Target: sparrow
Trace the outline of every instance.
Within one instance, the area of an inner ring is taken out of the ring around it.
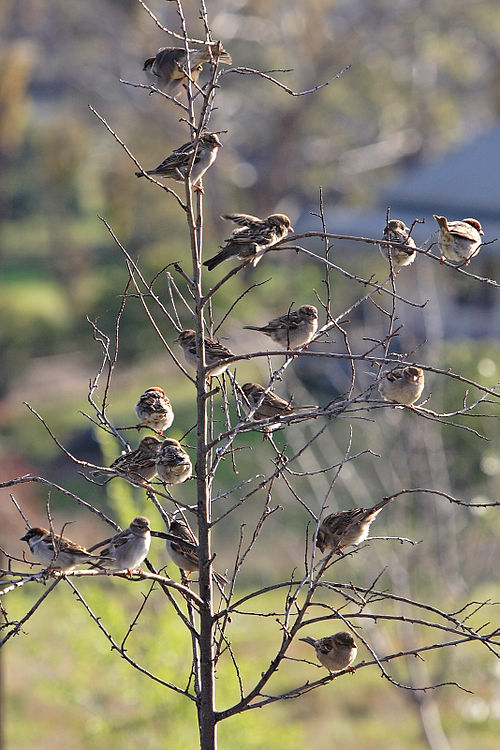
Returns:
[[[33,555],[38,562],[45,566],[64,571],[70,571],[80,564],[100,562],[103,556],[89,553],[86,548],[75,543],[61,535],[53,535],[46,528],[34,527],[27,531],[21,540],[27,542]]]
[[[223,261],[236,256],[241,260],[247,260],[254,268],[261,259],[264,252],[295,230],[291,226],[289,217],[283,214],[272,214],[263,220],[254,216],[243,214],[228,214],[222,216],[223,219],[230,220],[240,226],[234,229],[219,253],[205,262],[204,264],[210,271]]]
[[[412,237],[409,236],[409,229],[402,220],[395,219],[391,219],[384,229],[382,239],[389,242],[403,243],[407,248],[380,246],[381,253],[387,258],[390,254],[394,270],[397,271],[401,268],[409,265],[413,263],[416,257],[416,244]]]
[[[315,334],[318,328],[318,315],[317,308],[311,305],[303,305],[296,310],[285,314],[269,321],[267,325],[261,327],[255,326],[242,326],[246,329],[258,331],[270,337],[272,341],[285,349],[291,349],[303,346],[309,343]]]
[[[467,218],[460,221],[449,221],[443,216],[433,215],[439,226],[439,232],[438,245],[441,252],[441,262],[446,258],[451,261],[462,262],[464,266],[469,264],[470,259],[478,253],[481,245],[481,237],[484,233],[480,223],[477,219],[471,218]]]
[[[411,406],[419,399],[424,387],[424,373],[422,369],[416,366],[406,366],[404,367],[397,367],[387,373],[383,379],[379,382],[379,391],[384,399],[393,403],[404,404]]]
[[[159,49],[155,57],[148,58],[144,63],[143,69],[149,75],[154,76],[154,82],[157,87],[174,97],[182,92],[182,87],[187,84],[188,79],[186,73],[188,68],[185,48],[171,47],[167,47]],[[221,45],[210,45],[210,47],[203,48],[196,50],[189,50],[190,74],[192,81],[197,82],[202,71],[204,63],[217,62],[228,64],[232,63],[231,57]]]
[[[228,365],[224,360],[236,356],[228,348],[216,341],[208,337],[204,337],[205,353],[205,360],[206,366],[210,368],[207,373],[207,378],[222,374],[227,369]],[[178,343],[183,350],[185,358],[188,364],[196,368],[198,363],[198,358],[196,352],[196,331],[187,329],[180,332],[178,336],[173,343]]]
[[[304,638],[299,639],[311,645],[315,648],[317,658],[321,664],[327,668],[330,672],[338,672],[350,667],[357,654],[357,647],[355,642],[350,633],[342,631],[330,636],[322,638],[317,640],[309,636]]]
[[[143,516],[138,516],[133,519],[128,528],[116,534],[107,542],[105,547],[101,550],[101,554],[110,559],[110,561],[101,566],[111,570],[128,570],[130,574],[139,567],[146,557],[149,551],[151,541],[150,526],[150,522],[148,518]]]
[[[169,533],[175,537],[175,540],[167,539],[166,543],[167,551],[174,564],[178,566],[180,570],[189,573],[199,569],[199,563],[198,540],[189,527],[184,521],[172,519],[169,528]],[[220,586],[224,586],[227,582],[226,578],[213,570],[213,574]]]
[[[172,425],[174,418],[174,414],[171,403],[162,388],[156,386],[148,388],[140,397],[135,407],[135,412],[139,421],[140,426],[150,427],[160,433]]]
[[[147,170],[145,174],[174,179],[180,182],[185,180],[195,147],[194,141],[190,141],[177,148],[158,165],[155,169]],[[195,186],[214,161],[217,155],[218,149],[222,144],[215,133],[205,133],[200,137],[190,176],[190,182]],[[142,177],[144,172],[139,171],[135,173],[137,177]]]
[[[306,406],[291,407],[289,402],[271,392],[266,393],[262,402],[252,416],[251,420],[259,420],[268,419],[274,416],[278,421],[281,416],[288,416],[293,414],[302,409],[313,409],[318,407],[308,405]],[[243,407],[247,414],[257,405],[266,389],[262,386],[256,383],[249,382],[240,387],[243,394]],[[279,424],[265,428],[271,431],[278,428]]]
[[[191,477],[192,471],[192,466],[190,458],[187,452],[183,449],[178,441],[171,438],[167,438],[163,442],[157,455],[156,460],[156,472],[162,481],[168,484],[175,484],[182,483]]]
[[[162,444],[161,440],[154,436],[145,436],[140,442],[137,448],[131,452],[120,455],[109,467],[114,470],[121,476],[136,481],[145,480],[149,482],[153,479],[156,473],[155,463],[158,452]]]
[[[317,536],[316,545],[322,553],[328,548],[332,549],[341,553],[344,547],[352,545],[360,545],[368,536],[370,526],[384,506],[394,498],[385,498],[371,508],[357,508],[333,513],[324,518],[320,525]]]

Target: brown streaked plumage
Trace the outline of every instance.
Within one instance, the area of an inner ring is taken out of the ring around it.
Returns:
[[[261,327],[248,325],[242,328],[260,332],[268,336],[273,341],[285,349],[291,349],[307,345],[311,340],[315,334],[318,328],[318,315],[317,308],[311,305],[303,305],[295,311],[291,311],[287,313],[269,321],[267,325]]]
[[[187,452],[183,449],[178,441],[171,438],[167,438],[163,442],[157,455],[156,462],[156,472],[161,480],[167,484],[177,484],[182,483],[191,477],[192,471],[192,466],[190,458]]]
[[[182,92],[182,87],[187,84],[188,80],[187,76],[188,68],[186,52],[184,48],[176,47],[164,47],[159,50],[154,57],[148,58],[144,63],[143,70],[153,78],[152,82],[159,88],[174,97]],[[192,81],[197,82],[203,69],[203,64],[216,61],[226,64],[232,64],[232,58],[219,43],[219,50],[216,45],[189,51],[190,75]]]
[[[456,262],[460,262],[467,266],[470,261],[479,251],[481,243],[481,235],[484,234],[480,223],[477,219],[471,218],[467,218],[460,221],[448,221],[445,216],[433,215],[439,226],[439,236],[438,243],[441,254],[441,260],[447,259]]]
[[[299,639],[311,645],[315,648],[318,661],[330,671],[334,673],[349,668],[356,657],[357,653],[357,647],[353,638],[350,633],[343,631],[317,640],[309,636]]]
[[[174,414],[171,403],[162,388],[155,386],[147,389],[140,397],[135,407],[135,412],[139,421],[140,426],[145,426],[154,429],[160,433],[172,425],[174,418]]]
[[[413,366],[397,367],[386,373],[384,378],[379,382],[379,391],[385,400],[395,403],[411,406],[419,399],[424,387],[424,372],[420,367]]]
[[[235,356],[228,348],[213,339],[205,336],[204,340],[205,350],[205,360],[206,366],[210,368],[207,373],[207,377],[212,377],[221,374],[227,369],[228,365],[225,360],[231,357]],[[198,358],[196,352],[196,332],[191,329],[186,329],[181,331],[173,343],[178,343],[183,350],[185,358],[188,364],[196,368],[198,363]]]
[[[409,229],[402,220],[395,219],[391,219],[384,229],[382,239],[389,242],[403,243],[406,247],[394,247],[380,246],[380,250],[385,257],[391,256],[393,267],[395,271],[414,262],[416,255],[416,245],[414,240],[409,234]]]
[[[251,266],[256,266],[261,259],[265,251],[270,248],[293,231],[289,217],[283,214],[273,214],[264,219],[255,216],[243,214],[227,214],[222,217],[239,225],[231,234],[219,253],[203,263],[210,271],[225,260],[236,257],[242,260],[248,260]]]
[[[324,518],[319,527],[316,541],[316,545],[322,553],[328,548],[341,552],[344,547],[352,545],[358,545],[365,540],[368,536],[370,526],[385,505],[395,498],[385,498],[371,508],[356,508],[331,514]]]

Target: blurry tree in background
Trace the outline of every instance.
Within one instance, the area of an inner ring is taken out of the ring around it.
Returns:
[[[217,467],[214,542],[217,569],[237,570],[239,536],[251,546],[235,592],[214,602],[220,609],[210,627],[230,629],[231,653],[224,630],[218,630],[217,705],[238,707],[271,662],[272,690],[255,692],[254,704],[304,692],[331,679],[303,664],[304,651],[293,642],[293,657],[272,666],[276,643],[289,645],[305,619],[304,596],[316,597],[309,633],[320,635],[352,627],[372,653],[359,643],[358,661],[414,652],[390,662],[389,677],[410,689],[396,692],[363,669],[334,683],[337,715],[331,727],[331,703],[324,690],[272,709],[280,732],[264,712],[228,710],[221,725],[221,746],[282,748],[304,743],[308,732],[347,748],[429,747],[433,750],[469,747],[481,728],[480,747],[494,748],[493,659],[477,642],[456,651],[441,646],[455,637],[490,638],[489,649],[498,653],[498,637],[481,612],[485,601],[499,599],[494,581],[499,453],[471,430],[493,439],[490,403],[498,376],[497,342],[444,342],[433,311],[440,308],[440,284],[498,294],[496,284],[467,277],[467,271],[481,276],[481,254],[467,270],[455,271],[419,254],[415,265],[386,282],[389,270],[376,245],[350,244],[349,256],[336,254],[334,237],[325,241],[318,215],[318,236],[300,249],[272,253],[253,271],[244,270],[228,279],[205,307],[210,333],[234,301],[252,285],[216,334],[237,354],[255,350],[259,335],[241,331],[242,323],[263,324],[293,302],[318,304],[325,333],[295,360],[261,356],[234,362],[237,377],[268,383],[299,404],[323,404],[310,421],[300,419],[265,440],[236,414],[231,380],[210,400],[209,429],[235,435],[210,461],[203,440],[188,433],[184,443],[198,451],[197,478],[174,493],[178,502],[197,508],[202,546],[208,541],[210,479],[204,481],[200,466]],[[195,420],[192,384],[182,377],[144,314],[161,300],[174,317],[174,300],[182,320],[156,318],[167,343],[178,327],[195,327],[175,287],[200,311],[200,251],[186,233],[185,217],[174,199],[133,177],[133,164],[86,105],[90,103],[143,165],[152,166],[190,137],[179,109],[160,96],[119,82],[138,81],[143,59],[171,40],[162,33],[138,2],[32,2],[6,2],[0,12],[3,58],[0,74],[1,351],[0,383],[5,441],[2,480],[27,473],[48,478],[49,485],[9,487],[23,507],[41,525],[48,490],[57,530],[72,517],[84,533],[64,530],[70,537],[92,539],[107,533],[53,486],[66,486],[122,526],[142,511],[162,523],[144,492],[116,479],[104,488],[86,483],[21,403],[29,400],[73,455],[106,467],[117,453],[114,425],[130,424],[131,405],[153,381],[166,387],[177,417],[169,436],[182,439]],[[213,38],[222,40],[238,70],[222,68],[209,130],[228,132],[214,167],[205,176],[203,260],[216,252],[223,230],[219,214],[241,210],[264,216],[281,210],[294,218],[314,204],[321,184],[323,205],[370,205],[380,183],[397,167],[443,152],[498,116],[499,14],[494,2],[310,2],[233,2],[208,3]],[[91,720],[69,713],[71,728],[55,737],[60,746],[111,747],[194,745],[196,720],[176,694],[165,703],[165,691],[119,662],[84,611],[58,586],[29,624],[30,638],[16,639],[33,658],[27,662],[15,648],[13,657],[38,688],[33,708],[37,721],[10,729],[13,748],[43,747],[46,703],[83,704]],[[71,578],[120,651],[168,682],[202,680],[196,670],[190,675],[192,641],[159,597],[158,584]],[[381,540],[344,557],[314,558],[314,527],[324,511],[369,506],[405,488],[431,488],[444,496],[413,492],[396,498],[382,513],[370,533],[409,538],[418,545]],[[426,363],[426,402],[411,413],[373,400],[380,367],[403,360]],[[88,412],[87,385],[100,361],[114,378],[102,431],[76,412]],[[291,583],[265,595],[257,629],[238,602],[270,584]],[[247,69],[283,71],[270,74],[297,93],[324,83],[350,63],[349,72],[315,93],[295,97]],[[41,594],[24,589],[10,595],[9,622],[19,621]],[[150,7],[166,27],[179,31],[178,3],[155,2]],[[53,635],[42,614],[67,612],[53,627],[68,653],[38,651]],[[101,356],[106,334],[112,342],[125,291],[126,303],[119,320],[119,357],[115,366]],[[199,5],[184,9],[190,37],[205,38]],[[2,547],[11,550],[23,527],[7,511]],[[201,579],[202,610],[215,616],[206,567]],[[421,692],[421,686],[456,681],[477,696],[473,697],[451,687]],[[187,187],[188,217],[197,220],[195,192]],[[156,275],[175,260],[195,282],[193,287],[172,268]],[[395,722],[400,731],[391,747],[386,724]],[[126,252],[126,257],[96,214],[104,217]],[[205,402],[202,370],[197,383],[198,405]],[[12,669],[10,680],[15,697],[24,692]],[[151,548],[155,568],[165,565],[164,555]],[[49,691],[37,673],[56,675]],[[253,484],[224,494],[259,473]],[[415,655],[432,646],[425,662]],[[407,720],[410,705],[420,721]],[[471,721],[467,738],[459,725]],[[72,680],[73,662],[81,679]]]

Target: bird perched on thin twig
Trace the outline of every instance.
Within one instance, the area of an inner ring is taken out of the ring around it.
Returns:
[[[328,548],[332,549],[341,553],[344,547],[352,545],[358,545],[365,540],[368,536],[370,526],[385,505],[395,498],[385,498],[371,508],[356,508],[331,514],[324,518],[319,527],[316,541],[316,545],[322,553]]]
[[[391,257],[394,270],[396,271],[403,267],[413,263],[416,256],[416,245],[414,240],[409,234],[410,230],[402,220],[395,219],[391,219],[384,229],[382,239],[389,242],[399,243],[403,243],[405,247],[396,247],[380,246],[380,250],[385,257]]]
[[[168,553],[174,563],[183,571],[192,572],[199,569],[199,553],[198,549],[199,545],[198,540],[189,527],[183,520],[172,519],[169,528],[169,533],[175,537],[175,539],[167,539],[166,544]],[[223,576],[213,570],[213,575],[222,587],[227,583],[227,579]]]
[[[233,231],[220,252],[203,263],[210,271],[225,260],[234,257],[245,260],[255,267],[262,257],[263,253],[289,234],[294,231],[288,216],[281,214],[273,214],[264,219],[249,215],[235,213],[237,214],[227,214],[222,217],[239,225]]]
[[[227,369],[228,365],[225,361],[229,358],[235,356],[229,349],[215,340],[205,336],[204,340],[205,358],[206,365],[209,369],[207,373],[207,377],[212,377],[221,374]],[[183,350],[186,361],[188,364],[196,368],[198,364],[198,359],[196,351],[196,332],[191,329],[187,329],[180,332],[178,336],[173,343],[178,343]]]
[[[163,441],[156,458],[156,472],[161,480],[167,484],[175,484],[182,483],[189,479],[192,473],[192,466],[190,458],[187,452],[183,449],[178,441],[172,438],[168,438]]]
[[[135,412],[139,421],[140,426],[150,427],[160,433],[172,425],[174,418],[174,414],[171,403],[162,388],[156,386],[148,388],[140,397],[135,407]]]
[[[143,70],[153,77],[153,81],[157,87],[174,97],[181,93],[183,86],[187,85],[188,79],[188,66],[185,48],[173,47],[167,47],[159,49],[155,56],[147,59],[144,63]],[[203,69],[203,64],[211,62],[229,64],[233,63],[231,57],[224,49],[220,43],[189,51],[190,73],[191,80],[196,83]]]
[[[188,142],[176,149],[159,164],[155,169],[135,172],[137,177],[141,177],[145,174],[174,179],[181,182],[185,181],[195,148],[196,152],[192,166],[190,177],[190,182],[201,191],[203,190],[197,184],[216,158],[218,150],[222,145],[217,135],[213,133],[202,134],[197,145],[194,140]]]
[[[477,219],[471,218],[467,218],[460,221],[449,221],[443,216],[433,215],[439,226],[439,234],[438,245],[441,252],[441,261],[447,259],[456,262],[462,262],[463,265],[468,265],[472,257],[476,255],[479,251],[481,243],[481,237],[484,233],[480,223]]]
[[[308,405],[292,407],[289,402],[271,392],[267,392],[262,401],[252,416],[251,420],[264,420],[272,417],[279,421],[280,417],[292,415],[303,409],[314,409],[318,407]],[[240,390],[243,394],[243,407],[247,414],[258,404],[266,389],[258,383],[248,382],[243,385]],[[275,425],[271,424],[265,428],[271,431],[279,427],[279,423]]]
[[[291,349],[307,345],[311,340],[315,334],[318,328],[318,315],[317,308],[311,305],[303,305],[295,311],[290,311],[283,315],[269,321],[267,325],[261,327],[248,325],[242,327],[246,329],[258,331],[268,336],[273,341],[285,349]]]
[[[411,406],[419,399],[424,387],[424,372],[420,367],[413,366],[397,367],[386,373],[384,377],[379,384],[379,391],[385,400],[395,403]]]
[[[299,639],[315,647],[317,660],[331,672],[338,672],[350,667],[357,654],[357,647],[355,642],[350,633],[344,631],[317,640],[309,636]]]
[[[87,551],[85,547],[78,545],[62,535],[52,534],[49,530],[39,527],[32,527],[20,540],[27,542],[33,555],[38,562],[50,568],[65,571],[72,571],[77,565],[99,562],[103,559],[101,555],[95,555]]]
[[[131,452],[122,454],[110,465],[110,469],[114,469],[119,475],[131,480],[136,481],[145,480],[149,482],[153,479],[156,473],[156,460],[162,441],[154,436],[145,436],[140,442],[137,448]]]
[[[110,562],[107,562],[99,566],[112,570],[128,570],[130,574],[139,567],[146,557],[149,551],[151,541],[150,522],[148,518],[143,516],[138,516],[133,519],[128,528],[116,534],[108,541],[101,551],[102,555],[110,558]]]

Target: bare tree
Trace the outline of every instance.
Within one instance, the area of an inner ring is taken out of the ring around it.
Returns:
[[[385,540],[384,553],[391,585],[379,585],[385,567],[365,569],[369,584],[345,578],[342,564],[348,560],[363,568],[365,548],[340,539],[330,545],[321,542],[335,489],[348,494],[354,505],[375,506],[388,516],[403,498],[416,497],[425,504],[433,525],[449,523],[449,509],[497,507],[499,502],[468,502],[443,489],[412,485],[412,468],[404,463],[416,431],[443,424],[481,440],[484,436],[476,424],[495,415],[491,407],[499,398],[496,391],[458,373],[418,361],[418,370],[465,388],[464,400],[449,412],[431,409],[426,402],[402,404],[377,397],[377,388],[390,372],[416,367],[416,351],[394,354],[391,343],[402,334],[397,315],[403,306],[410,315],[421,315],[426,302],[400,293],[393,255],[405,243],[381,242],[388,250],[387,279],[366,278],[339,265],[331,255],[332,241],[340,239],[378,249],[381,239],[337,235],[328,231],[321,190],[317,214],[319,230],[281,239],[266,251],[264,260],[271,268],[275,258],[286,256],[291,265],[299,254],[322,269],[322,293],[315,292],[322,319],[309,345],[225,354],[226,372],[214,377],[210,342],[228,321],[243,298],[256,292],[258,285],[252,282],[227,310],[217,303],[219,292],[235,275],[250,267],[248,258],[236,264],[211,286],[203,269],[203,186],[191,176],[214,111],[217,90],[227,75],[259,75],[263,86],[278,86],[292,96],[307,96],[333,82],[340,73],[309,90],[296,92],[279,81],[278,72],[236,67],[220,71],[221,44],[212,38],[206,7],[202,0],[203,40],[189,34],[181,1],[176,1],[180,32],[164,27],[144,3],[140,3],[161,30],[185,50],[185,87],[175,98],[154,85],[124,82],[166,99],[165,104],[180,109],[192,145],[185,175],[177,174],[184,194],[147,172],[101,114],[91,109],[154,188],[165,192],[165,200],[176,201],[185,218],[191,251],[191,266],[176,263],[147,278],[139,261],[128,252],[107,220],[101,219],[122,255],[128,276],[112,335],[90,320],[93,337],[102,350],[101,364],[89,386],[87,420],[117,440],[126,455],[132,450],[124,435],[138,426],[117,426],[108,417],[108,405],[119,352],[121,318],[127,304],[139,302],[163,349],[196,389],[195,425],[184,436],[194,435],[196,503],[190,506],[162,481],[123,475],[114,467],[99,467],[68,452],[42,415],[29,407],[51,437],[90,482],[96,484],[95,471],[102,471],[108,481],[125,481],[143,490],[166,524],[166,530],[155,530],[153,536],[173,541],[179,538],[168,530],[174,514],[197,529],[197,540],[187,541],[188,550],[198,556],[198,594],[184,573],[180,584],[147,563],[148,571],[73,570],[61,572],[56,559],[46,571],[25,573],[26,560],[9,555],[2,596],[28,584],[53,579],[23,618],[13,622],[4,608],[1,647],[17,633],[62,580],[70,587],[115,653],[152,680],[196,704],[201,750],[217,748],[217,724],[237,714],[306,694],[354,671],[350,663],[283,689],[273,686],[276,673],[291,660],[317,667],[316,661],[291,655],[301,636],[318,638],[322,626],[349,633],[368,654],[354,669],[375,669],[391,684],[407,692],[420,710],[429,748],[446,748],[446,741],[433,714],[428,692],[447,684],[467,691],[445,671],[437,681],[417,667],[424,654],[476,642],[498,659],[500,632],[488,624],[476,624],[475,614],[492,606],[488,601],[469,601],[458,592],[452,607],[436,607],[414,591],[409,569],[400,560],[423,555],[426,541],[407,537],[404,530],[396,536],[368,537]],[[125,645],[140,619],[148,616],[141,605],[120,644],[78,588],[78,578],[103,576],[152,581],[147,598],[160,590],[191,637],[192,670],[186,686],[161,679],[153,668],[130,656]],[[303,521],[301,554],[285,581],[270,575],[268,585],[241,595],[237,582],[271,517],[282,510],[278,501],[290,496]],[[236,616],[271,624],[278,645],[269,663],[260,665],[249,689],[230,633]],[[372,447],[357,447],[354,435],[357,425],[393,417],[404,421],[392,465],[371,469],[379,484],[357,467],[377,453]],[[265,502],[250,527],[238,520],[239,532],[226,585],[214,586],[212,532],[224,519],[240,516],[248,500],[262,496]],[[322,406],[293,371],[311,361],[344,368],[345,389]],[[119,526],[96,506],[44,477],[27,475],[0,484],[7,489],[33,481],[63,495],[119,532]],[[239,696],[222,710],[216,707],[216,673],[220,660],[231,662],[239,688]],[[240,452],[248,448],[255,430],[263,434],[261,447],[272,463],[240,478]],[[234,373],[250,361],[268,376],[252,402]],[[195,378],[171,343],[186,325],[194,329]],[[201,85],[191,65],[193,50],[209,49],[210,77]],[[342,312],[334,309],[333,281],[351,283],[357,291]],[[291,385],[280,414],[268,415],[263,406],[282,381]],[[376,336],[358,336],[349,326],[349,317],[361,312],[372,321]],[[449,273],[497,289],[498,283],[445,261]],[[213,489],[223,462],[231,464],[236,484],[223,492]],[[401,648],[394,650],[382,635],[384,625],[399,627]],[[430,245],[416,248],[420,263],[442,263]],[[270,611],[265,597],[271,592],[281,599],[279,609]],[[52,541],[57,551],[57,533],[47,502],[47,513]],[[159,279],[167,281],[168,295],[156,293]],[[405,478],[394,492],[385,489],[389,474],[396,484]],[[30,523],[15,497],[11,494],[28,529]],[[397,669],[397,664],[411,664],[407,675]],[[332,351],[331,334],[342,343]],[[292,314],[287,300],[283,313]]]

